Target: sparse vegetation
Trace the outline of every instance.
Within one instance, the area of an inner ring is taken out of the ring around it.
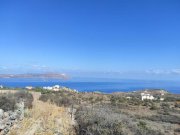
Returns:
[[[21,123],[19,123],[18,128],[15,127],[11,130],[10,135],[34,135],[62,135],[60,134],[67,135],[74,135],[74,129],[72,125],[71,124],[71,119],[66,108],[62,107],[58,107],[54,104],[52,104],[48,102],[43,102],[38,100],[40,95],[40,93],[36,92],[32,92],[32,94],[34,98],[33,104],[33,108],[26,112],[25,117]]]
[[[3,109],[5,111],[11,111],[9,110],[14,111],[16,108],[16,104],[21,100],[23,100],[25,104],[26,109],[27,108],[31,108],[32,106],[33,98],[32,94],[29,93],[24,91],[18,91],[20,92],[12,93],[4,93],[0,95],[0,109]]]
[[[61,133],[69,134],[71,131],[71,134],[75,134],[74,128],[76,129],[76,134],[79,135],[163,135],[178,134],[179,132],[180,111],[178,106],[179,104],[178,96],[176,96],[176,100],[172,99],[167,101],[154,101],[146,100],[142,101],[137,93],[116,93],[112,94],[94,93],[79,93],[68,91],[60,91],[56,92],[44,90],[37,88],[35,93],[42,92],[36,98],[33,109],[32,106],[33,96],[28,92],[23,91],[19,92],[11,93],[1,94],[0,99],[0,105],[5,111],[14,110],[16,109],[16,102],[17,102],[23,99],[25,103],[25,108],[31,108],[29,113],[25,113],[25,118],[22,123],[23,124],[21,130],[12,130],[11,134],[23,134],[27,132],[26,129],[29,127],[41,127],[37,133],[44,133],[53,134],[57,131],[54,131],[54,127],[62,129]],[[62,125],[56,126],[53,120],[58,119],[62,117],[63,114],[63,119],[68,123],[64,123],[68,130],[64,131]],[[75,127],[73,128],[72,123],[75,119],[76,123]],[[37,121],[41,118],[41,124]],[[37,122],[37,126],[36,124],[32,124]]]
[[[179,124],[180,126],[180,117],[179,116],[169,115],[154,115],[150,117],[147,119],[154,121],[164,122],[174,124]]]
[[[129,134],[136,135],[169,135],[169,133],[176,133],[179,131],[176,125],[179,125],[180,115],[177,106],[177,102],[174,102],[175,100],[161,102],[159,101],[147,101],[149,100],[142,101],[136,93],[126,95],[126,93],[122,94],[113,94],[91,93],[74,93],[63,91],[58,92],[43,92],[39,99],[45,102],[49,101],[59,106],[71,107],[73,106],[75,110],[76,108],[75,119],[77,122],[76,130],[78,135],[125,135]],[[130,96],[131,98],[126,99],[126,96]],[[169,127],[169,131],[167,133],[167,127]],[[158,129],[161,128],[161,130]]]
[[[58,106],[67,106],[65,107],[70,106],[73,104],[77,104],[78,102],[74,95],[72,93],[68,92],[42,92],[42,94],[40,98],[40,100],[44,101],[45,102],[50,101],[52,103],[56,104]]]

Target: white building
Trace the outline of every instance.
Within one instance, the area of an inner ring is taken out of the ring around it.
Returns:
[[[141,97],[142,101],[147,100],[155,100],[154,96],[150,94],[145,93],[141,93]]]
[[[44,87],[42,88],[46,90],[59,91],[60,90],[60,86],[58,85],[56,85],[51,87],[50,86]]]
[[[59,90],[72,92],[78,93],[78,91],[74,89],[66,88],[68,87],[63,87],[59,85],[57,85],[50,87],[51,86],[46,87],[43,87],[44,90],[57,91],[61,91]]]
[[[47,86],[48,87],[43,87],[43,89],[48,90],[53,90],[53,87]]]
[[[34,88],[32,86],[31,86],[24,87],[28,90],[32,90]]]
[[[56,85],[52,87],[53,91],[59,91],[60,90],[60,86],[58,85]]]

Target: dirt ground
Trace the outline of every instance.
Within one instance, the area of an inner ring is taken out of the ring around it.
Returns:
[[[37,92],[30,92],[33,94],[34,100],[33,104],[33,108],[25,111],[25,118],[21,122],[14,126],[9,135],[57,135],[61,134],[66,135],[75,135],[75,131],[73,126],[74,120],[72,120],[69,113],[68,114],[68,109],[63,107],[57,107],[57,106],[50,103],[39,101],[39,98],[41,94]]]

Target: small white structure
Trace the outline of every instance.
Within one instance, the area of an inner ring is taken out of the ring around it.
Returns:
[[[3,87],[4,86],[0,85],[0,89],[3,89]]]
[[[74,89],[66,88],[68,87],[63,87],[59,85],[57,85],[50,87],[51,86],[46,87],[43,87],[44,90],[57,91],[61,91],[59,90],[72,92],[78,93],[78,91]]]
[[[47,86],[48,87],[43,87],[43,89],[48,90],[53,90],[53,87]]]
[[[60,90],[60,86],[58,85],[56,85],[51,87],[50,86],[44,87],[42,88],[46,90],[59,91]]]
[[[146,93],[141,93],[141,97],[142,101],[147,100],[155,100],[154,96]]]
[[[34,88],[31,86],[26,86],[25,88],[28,90],[32,90]]]
[[[53,91],[59,91],[60,90],[60,86],[58,85],[56,85],[52,87]]]

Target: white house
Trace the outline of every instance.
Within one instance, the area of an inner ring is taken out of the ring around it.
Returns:
[[[150,94],[145,93],[141,93],[141,97],[142,101],[147,100],[155,100],[154,96]]]
[[[60,90],[60,86],[58,85],[56,85],[52,87],[53,91],[59,91]]]
[[[31,86],[26,86],[25,88],[28,90],[32,90],[34,88]]]
[[[44,87],[42,88],[46,90],[59,91],[60,90],[60,86],[58,85],[56,85],[51,87],[50,86]]]
[[[74,89],[66,88],[68,87],[63,87],[59,85],[57,85],[50,87],[51,86],[45,87],[43,87],[44,90],[57,91],[63,90],[64,91],[74,92],[78,93],[78,91]]]
[[[48,87],[43,87],[43,89],[48,90],[53,90],[53,87],[47,86]]]

